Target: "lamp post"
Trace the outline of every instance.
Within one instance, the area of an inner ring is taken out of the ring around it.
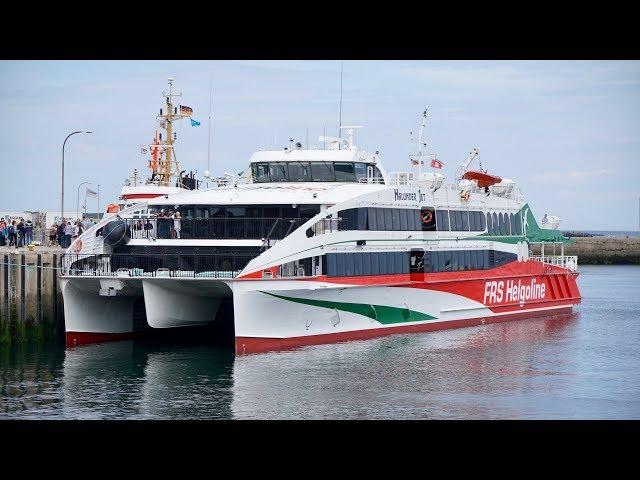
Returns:
[[[81,182],[83,183],[79,184],[77,192],[77,204],[76,213],[79,213],[79,194],[80,188],[81,186],[86,184],[90,184],[90,182]]]
[[[62,162],[61,185],[61,218],[64,218],[64,164],[65,146],[67,141],[72,135],[80,133],[85,133],[90,134],[94,132],[90,131],[74,131],[68,135],[65,139],[63,143],[62,150]]]

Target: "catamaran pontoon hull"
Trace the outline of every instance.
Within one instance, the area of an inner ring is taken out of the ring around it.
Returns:
[[[236,353],[243,354],[401,333],[428,331],[462,327],[569,311],[580,299],[575,273],[562,268],[531,260],[514,262],[491,270],[432,274],[366,276],[332,279],[322,276],[311,279],[245,279],[143,278],[63,279],[68,346],[130,337],[135,333],[133,313],[136,299],[143,299],[148,326],[155,328],[168,328],[208,324],[215,321],[221,300],[233,298]]]

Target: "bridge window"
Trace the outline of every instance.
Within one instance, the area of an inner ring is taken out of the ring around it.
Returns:
[[[354,169],[354,164],[345,162],[337,162],[334,164],[335,176],[335,181],[340,182],[356,182],[356,175]]]
[[[310,181],[311,177],[311,172],[310,167],[308,162],[292,162],[288,164],[288,180],[292,182],[306,182]]]
[[[333,163],[329,162],[311,162],[311,174],[313,182],[331,182],[335,181],[335,177]]]

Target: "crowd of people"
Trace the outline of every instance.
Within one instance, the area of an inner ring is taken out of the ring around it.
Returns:
[[[34,240],[34,226],[31,220],[3,218],[0,218],[0,246],[5,246],[18,248],[30,245]],[[84,229],[82,221],[78,219],[72,223],[72,219],[62,219],[54,223],[48,230],[49,247],[59,246],[63,248],[68,248],[78,236],[82,234]]]
[[[84,229],[81,220],[77,220],[72,224],[70,220],[65,220],[63,217],[59,223],[55,221],[49,229],[49,242],[48,246],[59,246],[63,248],[67,248],[82,234]]]
[[[1,218],[0,221],[0,246],[14,246],[17,248],[31,244],[33,240],[34,227],[31,220],[25,221],[23,217],[16,221],[16,220]]]

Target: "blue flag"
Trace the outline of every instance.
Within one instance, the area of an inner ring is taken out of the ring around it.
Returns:
[[[191,126],[200,126],[200,122],[193,119],[190,119],[191,123]]]

